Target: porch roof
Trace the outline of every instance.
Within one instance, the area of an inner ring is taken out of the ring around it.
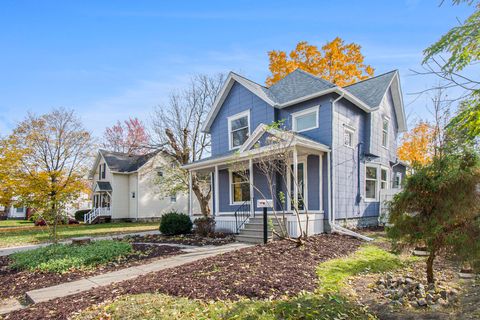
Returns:
[[[111,182],[105,181],[97,181],[96,183],[96,187],[94,188],[94,192],[110,192],[112,191],[112,187],[110,183]]]
[[[265,124],[261,124],[257,128],[239,149],[231,150],[226,153],[202,159],[201,160],[184,165],[183,168],[190,170],[191,169],[199,169],[211,167],[217,165],[221,165],[233,160],[238,161],[243,161],[252,158],[259,158],[263,153],[275,151],[274,146],[268,145],[257,148],[253,148],[256,141],[261,138],[264,133],[269,133],[285,140],[285,135],[291,135],[288,147],[291,148],[299,147],[322,152],[330,152],[330,148],[323,144],[308,138],[298,133],[290,132],[284,132],[280,130],[266,126]]]

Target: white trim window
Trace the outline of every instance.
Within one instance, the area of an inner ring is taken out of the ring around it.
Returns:
[[[249,170],[239,172],[231,171],[229,173],[230,197],[230,203],[233,205],[238,205],[242,204],[246,201],[250,201],[250,183],[248,178],[249,176]]]
[[[384,117],[382,123],[382,147],[388,148],[388,144],[389,136],[388,132],[389,128],[389,119],[388,117]]]
[[[402,178],[402,174],[401,172],[397,172],[395,175],[394,181],[393,184],[393,188],[397,189],[400,188],[401,188]]]
[[[352,148],[354,147],[354,137],[355,129],[352,127],[345,125],[344,126],[344,136],[343,134],[344,140],[344,146],[346,146]]]
[[[366,168],[365,175],[365,201],[368,202],[376,201],[378,192],[377,193],[378,187],[378,178],[377,167],[375,166],[368,166],[368,165],[364,168]]]
[[[228,127],[229,145],[229,149],[234,149],[238,148],[248,139],[250,132],[250,111],[248,110],[238,114],[228,117]]]
[[[177,201],[177,197],[176,193],[174,193],[170,195],[170,203],[176,203]]]
[[[292,114],[292,130],[296,132],[301,132],[311,130],[319,127],[319,107],[317,106],[311,108],[296,112]]]
[[[388,189],[388,170],[384,168],[381,168],[380,171],[380,186],[381,190],[385,190]]]

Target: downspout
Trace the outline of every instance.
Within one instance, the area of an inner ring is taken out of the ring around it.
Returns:
[[[331,187],[331,182],[335,183],[335,172],[334,157],[335,135],[335,123],[334,119],[335,115],[335,103],[344,97],[345,93],[343,92],[339,97],[332,101],[332,137],[331,156],[328,165],[331,166],[331,181],[329,172],[329,185],[331,201],[329,201],[329,222],[331,229],[332,233],[336,232],[337,233],[347,235],[361,239],[367,241],[372,241],[373,239],[365,236],[336,224],[335,215],[335,201],[334,190],[336,189]],[[358,165],[360,166],[360,162]]]

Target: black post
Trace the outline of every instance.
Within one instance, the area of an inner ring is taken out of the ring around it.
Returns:
[[[265,206],[263,209],[263,235],[264,243],[265,245],[268,241],[268,228],[267,213],[267,209]]]

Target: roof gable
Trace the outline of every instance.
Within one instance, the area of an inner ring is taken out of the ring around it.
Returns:
[[[325,80],[299,69],[296,69],[281,80],[268,88],[236,74],[231,71],[221,91],[207,117],[203,129],[204,132],[209,132],[212,124],[232,87],[236,81],[270,105],[276,108],[283,108],[317,97],[334,92],[351,102],[366,112],[371,112],[379,108],[381,102],[389,88],[393,87],[393,93],[395,108],[399,124],[400,131],[405,131],[406,129],[403,101],[399,80],[398,71],[396,70],[371,78],[356,83],[343,88],[335,85]]]

